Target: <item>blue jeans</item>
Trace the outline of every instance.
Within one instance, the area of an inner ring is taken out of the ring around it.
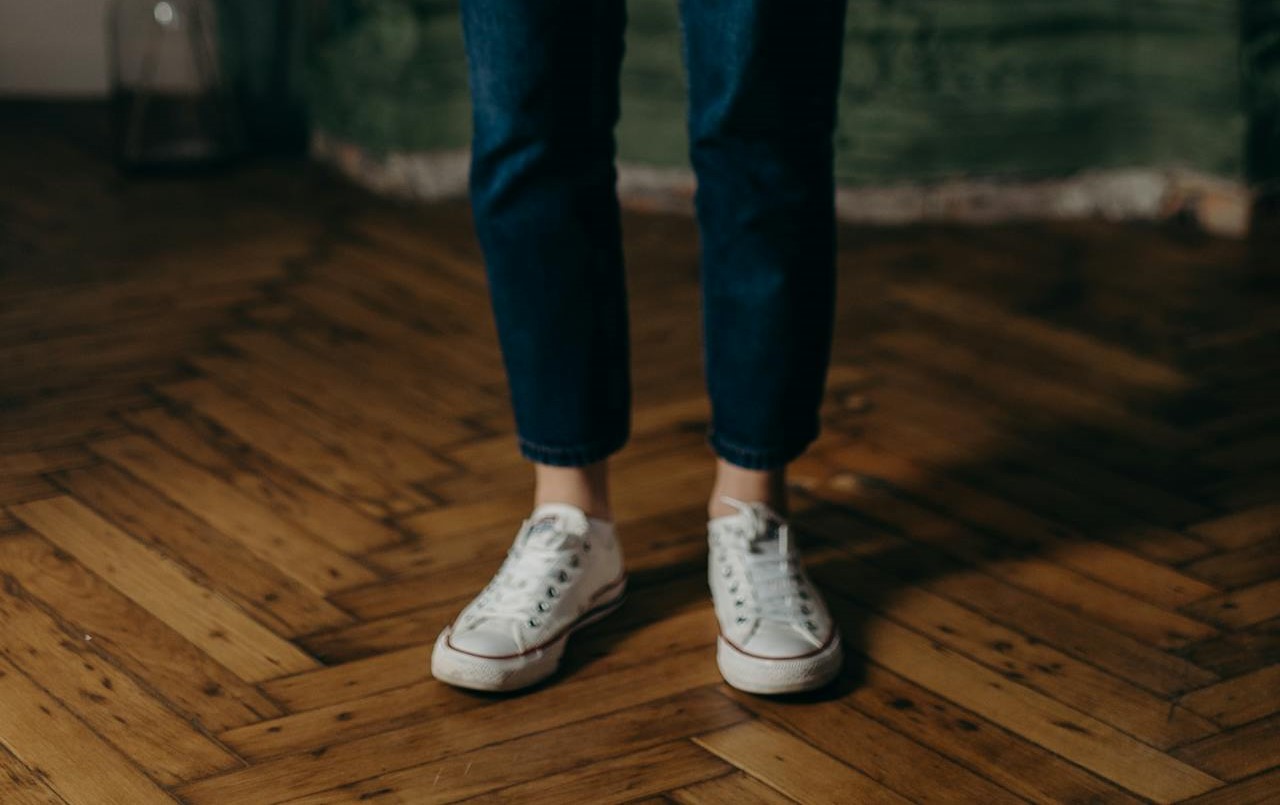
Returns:
[[[522,454],[533,462],[576,467],[600,460],[621,448],[630,434],[630,397],[628,321],[614,161],[626,13],[623,0],[462,0],[462,13],[473,105],[471,205],[484,258]],[[751,470],[781,467],[796,457],[817,437],[833,324],[835,261],[833,138],[845,16],[843,0],[681,0],[680,13],[689,90],[688,125],[700,238],[704,358],[713,415],[708,439],[717,456]]]

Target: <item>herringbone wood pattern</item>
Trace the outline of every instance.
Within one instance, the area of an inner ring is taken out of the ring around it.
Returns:
[[[1233,244],[1173,230],[1099,224],[842,232],[838,334],[821,441],[793,468],[795,506],[815,578],[827,591],[852,651],[844,677],[820,695],[773,700],[738,694],[720,683],[713,659],[715,629],[704,581],[703,503],[710,482],[697,321],[696,238],[690,219],[630,212],[626,220],[634,318],[635,438],[615,462],[616,503],[634,587],[624,609],[571,644],[565,671],[550,684],[515,698],[460,693],[429,678],[429,642],[494,569],[529,504],[529,471],[517,458],[482,273],[463,203],[404,208],[369,199],[299,165],[254,166],[225,177],[130,184],[114,176],[60,112],[9,106],[0,115],[0,407],[0,803],[21,803],[519,802],[1263,802],[1280,800],[1280,436],[1276,371],[1280,331],[1273,235]]]

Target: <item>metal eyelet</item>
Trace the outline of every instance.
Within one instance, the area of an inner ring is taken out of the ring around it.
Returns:
[[[530,618],[527,622],[528,626],[533,627],[537,627],[541,625],[541,621],[536,618]]]
[[[571,567],[576,568],[580,565],[579,558],[577,554],[573,554],[570,559],[569,563]]]
[[[558,596],[558,592],[557,588],[553,586],[549,586],[547,589],[547,597],[554,598]]]
[[[818,627],[814,622],[810,620],[805,622],[806,627],[811,631],[816,632]]]
[[[805,591],[800,591],[798,595],[799,598],[806,601],[810,599],[809,593]]]
[[[731,577],[733,572],[732,567],[726,565],[722,570],[722,575],[726,578]]]
[[[562,583],[567,582],[568,578],[568,573],[564,570],[560,570],[556,577],[558,581]]]
[[[745,599],[741,598],[735,599],[735,607],[742,607],[745,603]]]
[[[729,586],[728,591],[732,594],[736,594],[739,589],[739,585],[736,581]]]
[[[807,606],[801,606],[800,610],[801,614],[807,615],[811,614],[811,609]]]
[[[738,616],[735,622],[739,624],[746,623],[749,619],[744,616]]]
[[[545,601],[540,601],[537,605],[537,609],[541,612],[547,612],[550,608],[550,604]]]

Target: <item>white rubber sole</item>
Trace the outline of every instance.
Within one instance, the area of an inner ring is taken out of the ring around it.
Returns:
[[[449,644],[451,626],[447,626],[436,639],[431,657],[431,671],[434,678],[455,686],[468,689],[495,692],[508,692],[531,686],[553,675],[558,667],[569,638],[577,631],[602,619],[618,609],[624,601],[626,584],[624,578],[613,598],[594,607],[583,615],[557,639],[536,650],[511,658],[490,658],[459,651]]]
[[[819,652],[801,657],[782,659],[769,659],[749,655],[736,648],[722,637],[717,640],[717,664],[726,682],[733,687],[748,693],[770,695],[792,693],[814,690],[823,687],[838,675],[844,663],[840,636],[837,632],[829,645]]]

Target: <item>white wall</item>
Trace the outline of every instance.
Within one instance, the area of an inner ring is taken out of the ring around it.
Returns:
[[[90,96],[106,94],[108,86],[108,76],[105,22],[108,0],[0,0],[0,96]]]

